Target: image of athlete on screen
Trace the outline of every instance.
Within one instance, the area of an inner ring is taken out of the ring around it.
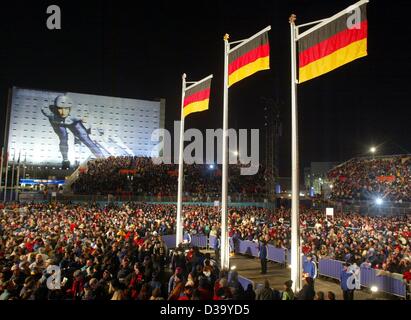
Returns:
[[[40,111],[47,117],[60,142],[59,146],[63,161],[62,164],[62,168],[66,169],[70,167],[70,162],[68,158],[68,130],[70,130],[74,136],[75,140],[80,142],[87,146],[91,153],[97,158],[104,157],[103,151],[99,147],[90,137],[90,131],[86,129],[82,120],[71,115],[70,114],[74,106],[73,102],[66,94],[57,96],[53,105],[45,107]]]

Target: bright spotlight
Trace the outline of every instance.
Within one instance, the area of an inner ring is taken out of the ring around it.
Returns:
[[[239,154],[239,152],[238,151],[234,151],[231,153],[235,156],[238,156]]]
[[[377,151],[376,147],[371,147],[370,150],[371,153],[375,153]]]
[[[375,293],[378,292],[378,287],[376,286],[372,286],[371,288],[371,292]]]
[[[212,164],[210,164],[209,167],[209,169],[212,169],[210,170],[214,169],[214,165]]]
[[[376,204],[378,205],[382,205],[383,204],[383,200],[381,198],[377,198],[375,201]]]
[[[236,266],[232,266],[230,269],[233,271],[236,270]]]

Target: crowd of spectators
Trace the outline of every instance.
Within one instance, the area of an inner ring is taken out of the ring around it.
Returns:
[[[331,194],[331,198],[337,200],[374,200],[377,198],[400,203],[405,202],[411,202],[411,156],[390,156],[392,157],[374,158],[361,158],[353,159],[329,172],[328,177],[333,187]]]
[[[219,269],[215,259],[208,254],[203,254],[196,248],[187,249],[182,246],[173,251],[168,250],[161,236],[175,233],[175,205],[129,203],[119,206],[75,205],[55,204],[44,204],[8,205],[0,213],[0,300],[27,299],[122,300],[126,299],[139,300],[192,300],[257,299],[294,297],[287,282],[284,287],[285,295],[271,290],[268,282],[260,288],[242,288],[235,272],[229,277],[227,271]],[[373,268],[379,268],[387,271],[410,274],[411,216],[385,217],[365,217],[357,214],[337,215],[332,219],[326,220],[322,212],[312,209],[302,209],[300,222],[302,230],[303,252],[318,258],[327,257]],[[283,208],[274,211],[262,208],[229,208],[229,235],[234,239],[261,240],[279,247],[290,248],[290,211]],[[220,232],[220,213],[216,207],[188,206],[184,208],[184,231],[193,234],[204,234],[218,236]],[[58,265],[61,269],[62,288],[51,290],[47,285],[51,272],[47,267],[51,265]]]
[[[156,165],[151,158],[141,157],[111,157],[92,160],[88,162],[87,167],[80,171],[78,179],[73,183],[72,188],[75,193],[82,194],[119,194],[123,192],[129,192],[135,195],[156,196],[173,196],[177,195],[178,166],[174,164],[166,164]],[[200,165],[184,165],[184,192],[193,195],[209,195],[213,197],[219,196],[221,188],[221,165]],[[241,164],[229,166],[229,194],[244,195],[266,195],[266,180],[270,175],[260,166],[258,174],[250,176],[240,175]]]

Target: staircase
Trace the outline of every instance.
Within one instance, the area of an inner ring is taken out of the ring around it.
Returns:
[[[71,185],[78,179],[80,172],[80,170],[87,170],[87,163],[91,160],[91,156],[84,161],[84,162],[80,164],[77,168],[70,176],[65,179],[65,183],[63,189],[63,193],[67,194],[71,194],[72,192]]]

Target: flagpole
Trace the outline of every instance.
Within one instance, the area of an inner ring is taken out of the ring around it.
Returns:
[[[2,185],[3,181],[2,177],[3,173],[4,151],[4,146],[2,146],[1,151],[0,169],[0,191],[1,191],[3,186]]]
[[[292,193],[291,216],[291,279],[293,282],[293,288],[294,292],[300,292],[302,279],[301,272],[301,260],[300,237],[299,205],[299,169],[298,138],[298,117],[297,94],[297,39],[297,29],[295,25],[296,16],[292,14],[289,20],[291,33],[291,104],[292,126]]]
[[[225,52],[224,61],[224,88],[223,111],[223,152],[222,157],[222,193],[221,216],[221,240],[220,257],[221,269],[229,269],[229,255],[228,232],[227,206],[228,190],[228,148],[227,150],[228,138],[228,58],[230,47],[229,41],[229,36],[227,33],[224,37]]]
[[[12,171],[11,183],[10,192],[10,202],[12,202],[13,193],[14,183],[14,178],[15,162],[15,150],[14,152],[13,160]]]
[[[177,210],[176,233],[176,246],[183,242],[183,229],[182,206],[182,198],[184,178],[184,105],[186,86],[186,76],[185,72],[182,76],[182,89],[181,112],[180,132],[179,143],[179,160],[178,183],[178,189]]]

